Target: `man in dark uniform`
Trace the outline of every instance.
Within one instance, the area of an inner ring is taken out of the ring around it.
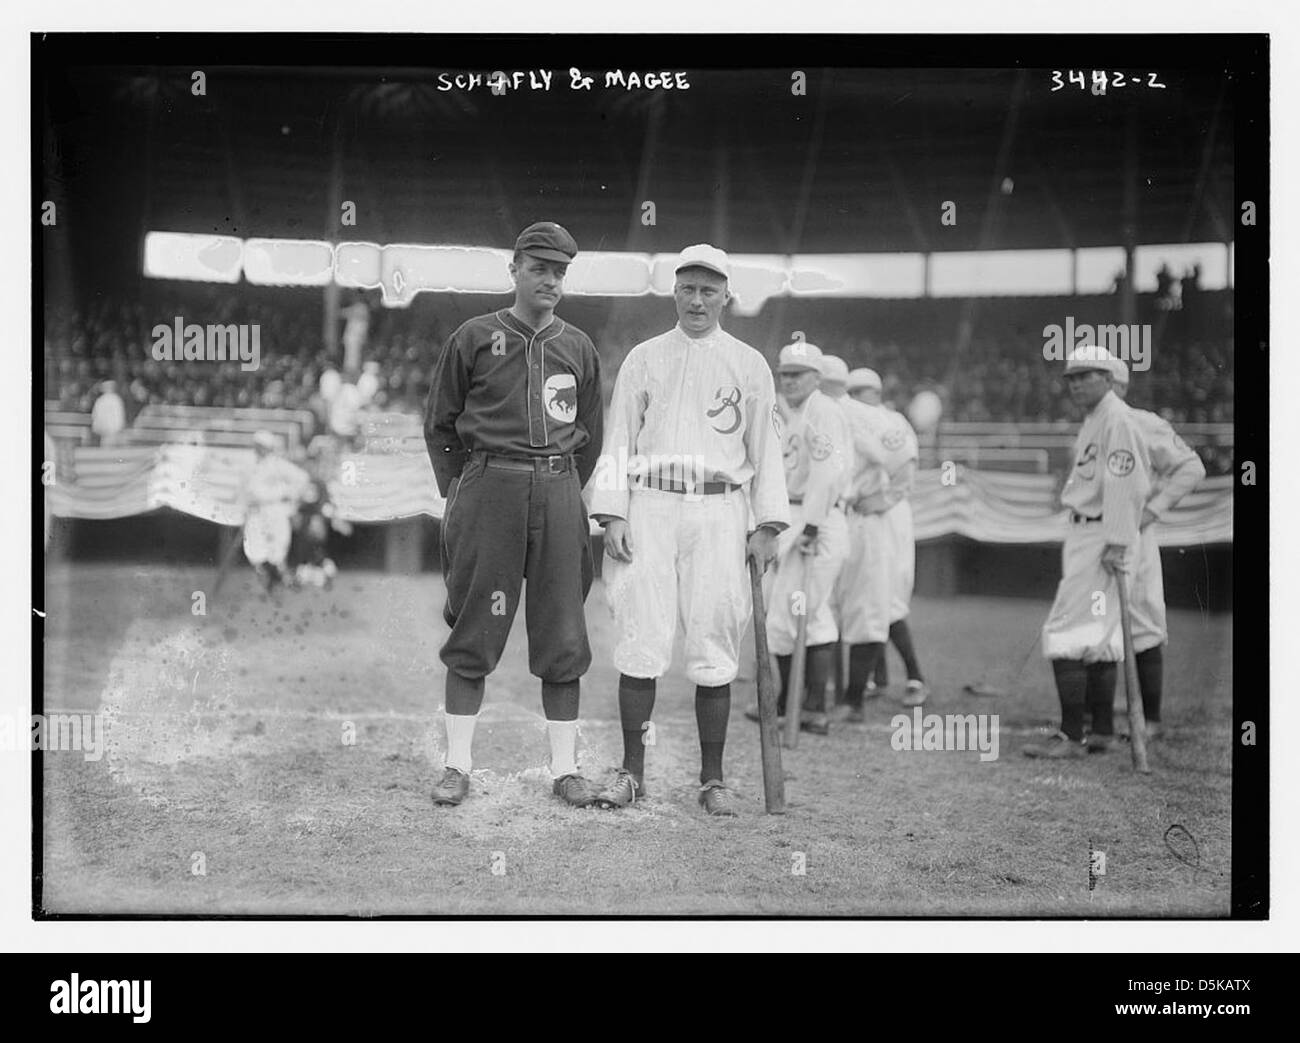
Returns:
[[[545,221],[529,226],[518,238],[510,271],[516,289],[512,307],[471,319],[452,334],[435,368],[423,428],[435,475],[447,501],[442,523],[442,564],[448,594],[443,614],[452,630],[440,653],[447,670],[445,706],[448,748],[446,768],[432,795],[436,804],[458,805],[468,793],[472,738],[486,678],[499,661],[518,606],[523,579],[529,580],[526,615],[531,673],[540,678],[550,744],[554,794],[573,806],[594,804],[597,791],[577,772],[576,755],[580,679],[592,661],[583,608],[592,580],[588,522],[580,491],[594,470],[602,442],[602,404],[598,354],[588,335],[554,316],[569,263],[578,251],[574,238],[560,225]]]

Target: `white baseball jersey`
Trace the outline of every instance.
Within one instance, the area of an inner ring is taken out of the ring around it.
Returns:
[[[628,518],[629,491],[647,470],[667,479],[727,482],[747,487],[753,523],[785,528],[790,521],[775,415],[775,387],[771,371],[761,353],[719,328],[703,338],[692,339],[678,327],[633,347],[620,368],[606,421],[604,448],[591,483],[591,515]]]
[[[1130,569],[1139,571],[1154,545],[1153,536],[1139,531],[1141,513],[1150,493],[1149,452],[1134,412],[1109,390],[1083,421],[1074,448],[1075,465],[1060,497],[1072,514],[1062,553],[1063,573],[1049,617],[1043,627],[1043,653],[1048,659],[1119,662],[1124,655],[1116,579],[1100,563],[1107,545],[1125,546]],[[1134,605],[1140,601],[1146,580],[1130,581]]]
[[[877,472],[883,467],[885,452],[878,432],[870,414],[871,407],[848,396],[831,399],[840,409],[844,416],[851,441],[851,451],[848,455],[845,495],[850,501],[857,495],[855,491],[860,485],[869,482],[868,471]]]
[[[787,490],[791,501],[802,501],[802,524],[823,525],[831,510],[842,497],[848,468],[848,452],[852,442],[844,414],[829,397],[814,389],[799,407],[791,407],[783,399],[777,404],[783,427],[782,446]]]
[[[1150,494],[1149,456],[1135,412],[1109,390],[1083,421],[1074,448],[1075,463],[1061,495],[1063,505],[1087,518],[1098,519],[1107,543],[1133,547],[1137,542],[1141,514]]]
[[[621,674],[644,678],[660,677],[669,667],[679,619],[683,626],[686,676],[697,685],[721,686],[737,677],[744,634],[752,610],[746,560],[746,530],[760,523],[788,529],[791,514],[784,481],[772,374],[760,353],[720,329],[694,340],[677,328],[634,347],[620,367],[606,424],[603,450],[589,485],[591,514],[627,520],[632,543],[632,561],[604,560],[602,585],[615,622],[614,664]],[[676,492],[645,485],[646,475],[676,483],[727,482],[741,487],[725,493]]]
[[[1160,518],[1193,489],[1205,475],[1205,469],[1199,457],[1178,435],[1168,422],[1154,413],[1129,407],[1141,428],[1149,457],[1152,493],[1145,507]],[[1160,552],[1153,525],[1141,532],[1137,562],[1132,581],[1130,602],[1132,631],[1135,651],[1140,653],[1163,644],[1168,640],[1167,623]]]
[[[1169,422],[1153,412],[1129,407],[1141,430],[1142,437],[1148,451],[1152,491],[1146,507],[1158,516],[1162,516],[1192,490],[1206,476],[1204,466],[1199,457],[1177,433]]]

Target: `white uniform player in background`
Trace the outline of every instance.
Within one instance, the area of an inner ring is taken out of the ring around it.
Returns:
[[[1060,497],[1069,514],[1063,549],[1063,575],[1042,634],[1043,653],[1052,663],[1061,709],[1061,727],[1047,742],[1026,746],[1025,755],[1056,759],[1109,750],[1113,732],[1113,710],[1118,664],[1124,657],[1117,579],[1128,582],[1140,552],[1140,525],[1150,494],[1149,455],[1136,413],[1114,394],[1110,355],[1102,348],[1083,345],[1066,361],[1065,374],[1071,398],[1085,413],[1073,452],[1074,465]],[[1084,711],[1090,712],[1092,736],[1084,745]]]
[[[846,395],[849,373],[847,364],[837,356],[823,355],[820,390],[842,411],[850,436],[844,493],[848,550],[832,593],[831,605],[839,631],[839,640],[832,655],[838,658],[845,643],[858,651],[858,683],[850,699],[848,686],[838,693],[836,712],[850,723],[861,723],[864,719],[862,708],[862,669],[868,645],[881,645],[887,638],[890,593],[888,547],[882,528],[883,515],[856,512],[852,507],[859,497],[884,489],[888,483],[885,453],[871,408]]]
[[[885,508],[884,517],[889,536],[890,598],[888,636],[902,657],[908,678],[903,703],[907,706],[922,706],[931,692],[921,670],[908,623],[915,576],[915,530],[910,498],[914,487],[919,451],[916,433],[904,415],[881,404],[882,380],[874,370],[862,367],[848,375],[848,392],[855,400],[867,407],[885,452],[884,465],[888,473],[888,481],[881,495]],[[880,690],[885,687],[886,651],[883,647],[875,660],[876,665],[867,684],[868,697],[878,691],[874,678],[881,678]]]
[[[254,568],[264,589],[269,592],[277,585],[285,582],[287,571],[286,561],[292,536],[292,519],[300,500],[310,485],[310,476],[303,470],[277,454],[277,441],[269,431],[258,431],[254,436],[256,462],[244,486],[243,495],[246,510],[243,539],[244,553]]]
[[[1160,520],[1204,479],[1206,473],[1202,461],[1167,421],[1155,413],[1129,406],[1141,429],[1149,456],[1151,492],[1140,521],[1140,548],[1133,578],[1130,606],[1133,641],[1148,739],[1157,737],[1161,727],[1161,708],[1163,689],[1163,652],[1168,640],[1161,559],[1153,523]],[[1130,382],[1128,366],[1123,360],[1112,360],[1114,392],[1122,401],[1126,398]]]
[[[781,348],[778,361],[779,399],[786,484],[791,507],[791,528],[781,535],[777,568],[768,593],[767,635],[771,651],[776,655],[780,674],[778,716],[784,716],[800,614],[806,614],[805,693],[792,693],[792,698],[803,698],[807,713],[800,717],[801,729],[824,736],[829,728],[824,699],[840,631],[830,602],[840,570],[848,552],[848,533],[843,500],[849,469],[852,440],[843,411],[819,389],[822,353],[816,345],[798,341]]]
[[[668,669],[679,624],[684,637],[686,676],[696,685],[695,706],[701,746],[700,803],[710,815],[734,815],[731,795],[723,783],[722,759],[730,708],[730,685],[738,673],[741,644],[752,609],[746,559],[753,556],[764,569],[775,558],[777,536],[791,524],[775,414],[775,388],[771,372],[761,353],[722,330],[718,322],[728,301],[729,262],[721,250],[703,244],[685,249],[678,260],[674,292],[679,322],[671,331],[634,346],[619,370],[607,419],[603,452],[590,484],[590,514],[605,526],[604,588],[615,619],[620,714],[624,739],[624,766],[597,801],[604,807],[621,807],[645,796],[644,755],[658,678]]]

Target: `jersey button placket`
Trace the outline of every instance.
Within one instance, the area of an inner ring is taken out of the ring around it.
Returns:
[[[535,447],[542,447],[546,445],[546,436],[544,414],[542,369],[539,356],[535,351],[536,334],[528,343],[527,354],[529,368],[528,381],[528,391],[530,402],[530,444]]]

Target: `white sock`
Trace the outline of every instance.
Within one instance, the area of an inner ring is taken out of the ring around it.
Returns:
[[[558,778],[564,775],[577,773],[576,746],[578,727],[578,720],[571,721],[547,721],[547,727],[551,750],[551,769],[553,777]]]
[[[472,765],[471,751],[473,736],[478,715],[459,715],[445,714],[447,741],[446,766],[455,768],[466,773],[470,772]]]

